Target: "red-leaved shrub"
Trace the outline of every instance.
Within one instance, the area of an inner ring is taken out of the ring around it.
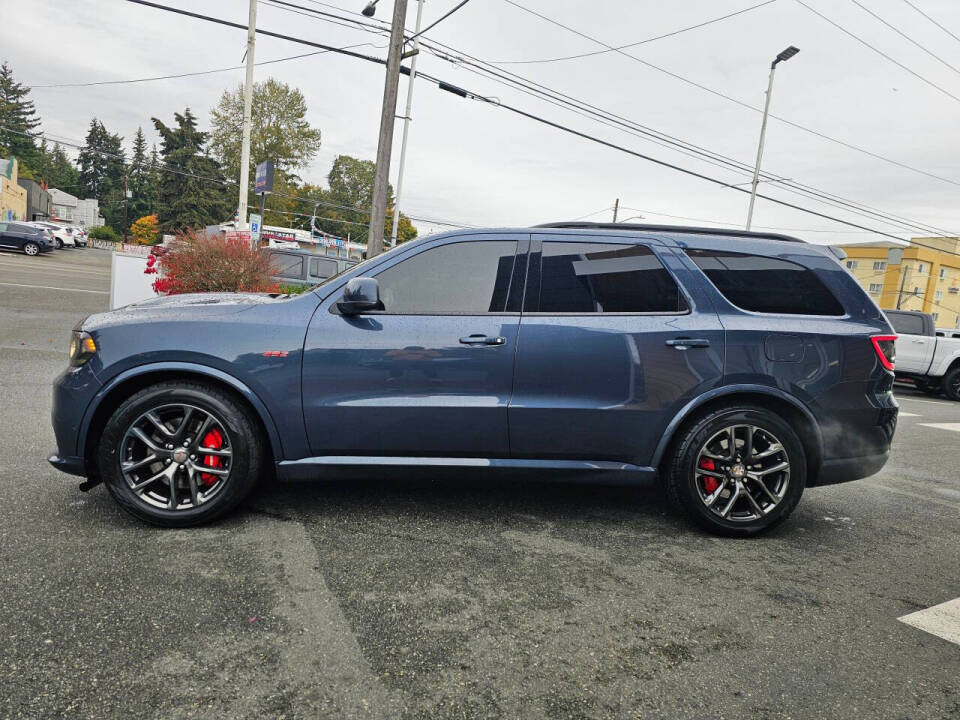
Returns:
[[[276,284],[271,277],[274,273],[270,255],[250,247],[248,242],[240,239],[227,239],[221,236],[211,236],[199,229],[180,232],[169,250],[159,255],[158,261],[149,264],[147,273],[159,266],[159,275],[153,284],[154,292],[166,294],[177,294],[199,292],[277,292]]]

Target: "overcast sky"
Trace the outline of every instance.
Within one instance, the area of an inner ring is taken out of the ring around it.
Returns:
[[[960,37],[960,2],[946,0],[802,0],[807,5],[924,78],[926,83],[825,21],[797,0],[775,0],[737,16],[625,50],[643,61],[753,107],[762,107],[770,60],[789,44],[801,48],[800,54],[778,68],[771,113],[802,126],[918,170],[904,169],[771,118],[763,169],[893,214],[960,233],[960,41],[924,18],[911,3]],[[620,218],[642,215],[646,222],[698,224],[679,217],[734,224],[745,221],[747,196],[522,118],[501,108],[458,97],[418,81],[414,103],[402,210],[415,215],[481,226],[523,225],[581,217],[609,221],[615,197],[624,205]],[[118,0],[0,0],[3,22],[0,56],[11,64],[18,79],[31,86],[132,79],[240,66],[246,32]],[[614,51],[577,59],[498,66],[615,114],[753,165],[762,115]],[[323,132],[317,159],[300,175],[323,184],[333,158],[340,153],[375,159],[384,67],[331,53],[257,67],[256,78],[276,77],[304,91],[311,123]],[[81,142],[93,115],[129,143],[138,125],[155,141],[151,115],[168,122],[188,105],[208,129],[210,111],[223,89],[242,83],[243,70],[152,82],[73,88],[37,88],[32,92],[47,134]],[[480,59],[496,62],[546,59],[605,49],[600,45],[532,15],[507,0],[473,0],[426,36]],[[611,45],[619,46],[659,36],[759,4],[764,0],[596,0],[516,0],[519,4]],[[651,156],[733,183],[749,182],[749,174],[716,167],[488,80],[423,51],[418,70]],[[287,11],[260,0],[258,27],[334,46],[368,43],[356,50],[384,57],[386,38]],[[759,199],[753,224],[786,229],[815,243],[871,237]],[[246,24],[247,0],[160,0],[166,4]],[[890,227],[762,183],[764,193],[887,231]],[[260,35],[255,51],[258,62],[311,51],[305,46]],[[315,10],[359,12],[365,0],[286,0]],[[456,0],[426,0],[424,26],[454,6]],[[381,0],[376,18],[390,20],[392,0]],[[395,185],[401,126],[398,122],[391,178]],[[866,8],[921,45],[920,49],[857,5]],[[416,1],[410,0],[407,28],[414,26]],[[402,78],[398,114],[402,114],[407,80]],[[441,228],[418,222],[422,231]]]

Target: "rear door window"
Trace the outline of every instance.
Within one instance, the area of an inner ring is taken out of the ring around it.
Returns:
[[[582,314],[605,313],[682,313],[688,311],[688,306],[675,281],[650,248],[643,245],[627,245],[606,243],[558,242],[543,242],[541,257],[541,283],[539,297],[530,311],[545,313],[567,313]]]
[[[333,276],[337,274],[337,264],[336,260],[321,258],[311,258],[310,263],[310,274],[312,279],[325,279]]]
[[[304,263],[304,258],[296,256],[279,253],[273,253],[273,262],[276,269],[275,275],[283,278],[300,280],[303,277]]]
[[[725,251],[688,249],[687,254],[726,299],[741,309],[753,312],[806,315],[839,316],[845,313],[844,308],[813,271],[797,263],[769,257]]]

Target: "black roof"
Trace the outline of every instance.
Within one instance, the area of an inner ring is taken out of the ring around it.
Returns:
[[[777,233],[760,232],[723,228],[649,224],[611,223],[564,221],[535,225],[536,228],[572,229],[645,231],[668,232],[683,234],[703,234],[775,240],[804,243],[801,239]]]

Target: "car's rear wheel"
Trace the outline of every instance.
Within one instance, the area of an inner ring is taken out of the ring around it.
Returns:
[[[123,509],[141,520],[166,527],[182,527],[203,524],[227,513],[243,501],[253,487],[262,468],[264,454],[256,423],[247,409],[232,395],[208,384],[189,382],[163,382],[144,389],[122,402],[109,419],[102,434],[98,454],[100,472],[110,492]]]
[[[743,406],[720,409],[703,416],[687,427],[675,445],[667,480],[670,497],[699,525],[712,533],[735,536],[748,536],[767,529],[785,520],[797,505],[805,487],[806,477],[806,457],[803,445],[796,432],[779,416],[763,408]]]
[[[933,381],[925,379],[916,379],[914,383],[917,389],[925,394],[933,396],[940,395],[943,391],[942,382],[938,381]]]
[[[38,244],[33,242],[27,242],[23,247],[24,253],[30,256],[35,256],[39,254],[40,248]]]
[[[57,238],[55,240],[57,249],[63,249],[64,245],[63,241],[61,239]]]
[[[946,397],[954,401],[960,401],[960,365],[947,372],[942,381],[942,391]]]

